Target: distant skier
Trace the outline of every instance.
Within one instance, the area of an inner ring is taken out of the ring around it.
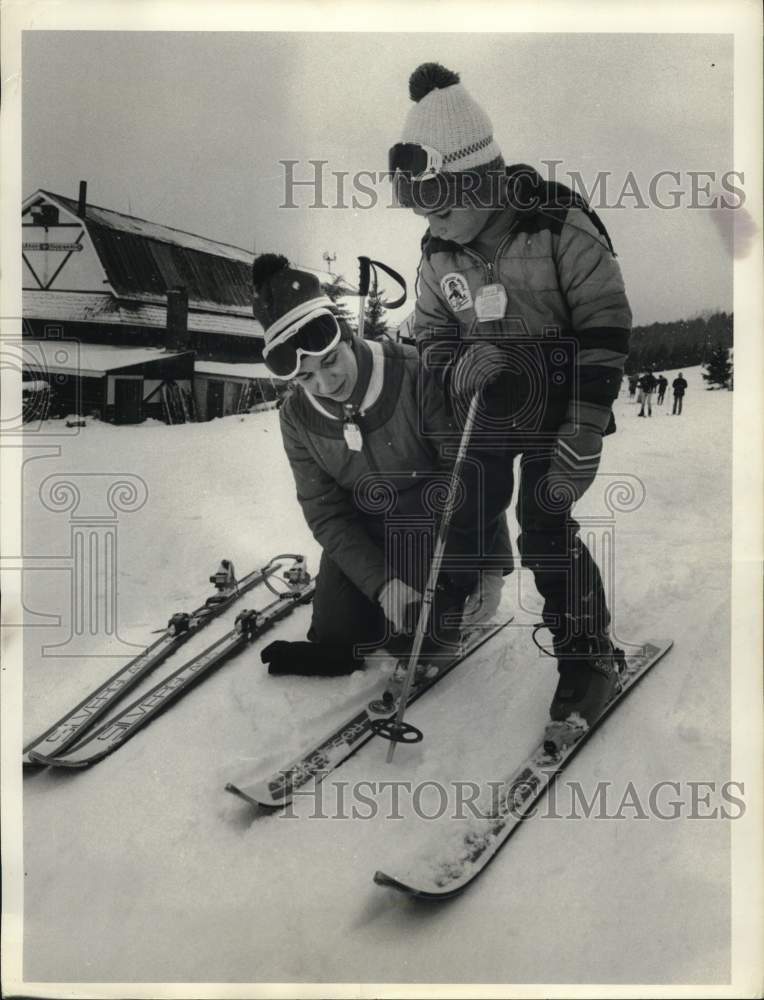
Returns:
[[[263,652],[271,673],[348,673],[362,664],[356,645],[381,645],[396,658],[407,655],[422,599],[421,588],[429,566],[420,553],[431,550],[421,543],[415,555],[387,546],[390,515],[405,519],[409,533],[423,532],[432,522],[432,483],[451,471],[453,458],[440,458],[440,442],[458,440],[458,431],[448,414],[440,386],[420,372],[416,348],[391,341],[378,342],[356,338],[336,317],[315,276],[292,267],[284,257],[265,253],[253,264],[254,312],[265,328],[264,362],[275,377],[295,383],[280,411],[280,426],[299,501],[309,527],[322,548],[308,643],[275,643]],[[479,546],[501,553],[507,571],[512,564],[505,518],[491,526],[492,536],[478,537],[476,512],[465,504],[454,513],[446,556],[461,557],[460,568],[442,572],[432,611],[433,629],[425,645],[424,662],[442,652],[452,653],[460,628],[442,624],[445,615],[458,615],[478,586]],[[503,571],[494,572],[493,600],[498,604]]]
[[[639,417],[652,416],[652,395],[657,385],[657,381],[649,368],[641,377],[638,384],[641,391],[641,409],[638,415]],[[647,407],[647,414],[645,414],[645,407]]]
[[[657,393],[657,404],[661,405],[663,404],[668,384],[668,381],[662,373],[658,378]]]
[[[688,384],[681,371],[677,378],[673,381],[672,385],[674,397],[672,415],[681,415],[683,400]]]
[[[639,377],[637,374],[631,374],[628,379],[629,394],[630,398],[634,398],[636,394]]]

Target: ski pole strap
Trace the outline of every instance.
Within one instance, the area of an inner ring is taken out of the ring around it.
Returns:
[[[375,260],[365,256],[359,256],[359,295],[364,298],[369,292],[372,274],[374,278],[374,286],[376,290],[378,276],[377,269],[381,270],[395,281],[399,286],[402,293],[400,297],[391,302],[384,302],[385,308],[394,309],[403,305],[407,298],[407,286],[405,280],[397,271],[380,261]]]
[[[373,269],[379,268],[395,281],[401,289],[402,293],[400,297],[391,302],[384,303],[386,309],[394,309],[400,307],[406,302],[407,296],[407,286],[405,280],[397,271],[385,264],[379,261],[372,260],[370,263]]]

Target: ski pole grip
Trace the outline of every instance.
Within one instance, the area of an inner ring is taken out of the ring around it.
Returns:
[[[371,267],[371,260],[366,256],[359,256],[359,294],[362,298],[368,295],[370,285]]]

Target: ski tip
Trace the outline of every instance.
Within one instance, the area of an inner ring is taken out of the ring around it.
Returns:
[[[258,808],[261,804],[255,799],[254,799],[237,786],[232,783],[226,783],[225,788],[226,791],[236,796],[250,805]]]
[[[412,887],[380,870],[376,870],[373,876],[373,880],[376,885],[386,888],[390,888],[410,896],[417,895],[416,891],[412,889]]]
[[[65,768],[70,769],[79,769],[84,768],[94,761],[92,759],[76,760],[72,760],[62,757],[49,756],[35,751],[30,751],[29,756],[31,762],[35,765],[39,766]]]
[[[455,895],[460,891],[462,887],[445,892],[434,891],[422,888],[417,888],[381,871],[377,870],[374,874],[373,879],[374,883],[379,886],[392,889],[402,893],[410,898],[427,902],[438,902]]]
[[[374,883],[383,887],[394,888],[400,890],[405,891],[405,886],[397,880],[388,875],[379,869],[374,872],[373,879]]]

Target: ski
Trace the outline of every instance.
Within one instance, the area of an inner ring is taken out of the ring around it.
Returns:
[[[383,720],[394,720],[397,706],[393,703],[383,706],[378,696],[382,693],[378,684],[363,696],[355,696],[354,701],[361,701],[362,706],[318,744],[287,766],[262,781],[241,787],[231,783],[225,786],[226,790],[253,805],[277,808],[288,804],[296,792],[312,781],[319,783],[372,738],[375,734],[374,725]],[[461,653],[445,662],[434,676],[426,676],[412,687],[407,704],[411,704],[469,656],[514,620],[511,616],[497,624],[484,626],[472,633]]]
[[[620,675],[620,689],[589,728],[582,732],[576,741],[559,752],[552,752],[543,740],[519,768],[505,780],[497,791],[493,806],[483,815],[466,820],[468,827],[450,850],[443,852],[435,851],[398,873],[389,874],[378,870],[374,875],[374,882],[381,886],[395,889],[411,896],[432,900],[442,900],[459,894],[482,872],[530,812],[541,797],[591,735],[620,702],[673,645],[672,641],[651,640],[629,653]]]
[[[292,559],[296,565],[302,565],[302,557],[289,554],[274,557],[267,565],[248,574],[239,581],[235,579],[232,562],[222,559],[219,570],[210,577],[216,592],[206,599],[205,603],[192,612],[177,612],[171,616],[162,636],[122,667],[41,735],[29,743],[23,750],[22,761],[24,765],[35,764],[30,755],[33,750],[47,756],[56,756],[72,745],[121,698],[207,624],[232,606],[237,600],[280,569],[282,559]]]
[[[80,739],[55,753],[44,753],[41,749],[33,748],[29,750],[30,760],[36,764],[63,767],[84,767],[102,759],[127,741],[136,732],[201,679],[242,648],[255,640],[299,605],[307,602],[312,598],[315,586],[300,562],[284,574],[287,579],[296,572],[302,574],[301,578],[294,576],[289,589],[260,611],[245,610],[238,615],[233,629],[195,657],[185,663],[153,688],[96,729],[91,729]]]

